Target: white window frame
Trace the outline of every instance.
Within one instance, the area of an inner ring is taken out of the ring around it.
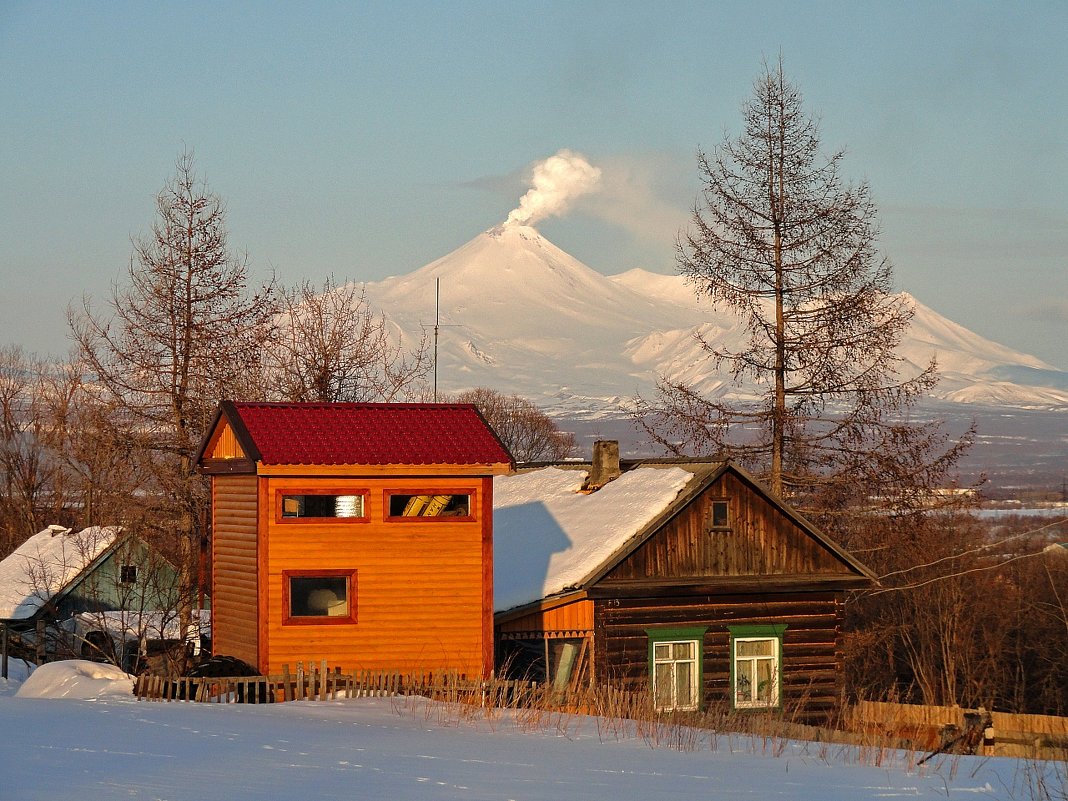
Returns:
[[[700,708],[701,700],[703,629],[700,637],[689,636],[691,631],[675,636],[650,630],[650,675],[652,696],[657,711],[694,711]],[[680,705],[678,697],[678,687],[677,664],[691,664],[689,693],[692,703]],[[660,704],[657,683],[657,668],[662,665],[671,665],[670,703]],[[659,658],[656,653],[659,646],[690,645],[691,654],[690,658],[677,658],[672,655],[667,658]],[[694,629],[691,634],[698,634]]]
[[[733,707],[739,709],[773,709],[781,707],[782,691],[782,680],[783,634],[786,625],[773,626],[739,627],[740,631],[731,630],[731,697]],[[760,663],[771,661],[771,692],[768,698],[760,698],[760,684],[748,687],[748,698],[739,698],[741,679],[744,672],[738,669],[741,662],[750,663],[751,669],[747,675],[759,676]],[[751,642],[771,642],[771,655],[738,656],[738,644]]]

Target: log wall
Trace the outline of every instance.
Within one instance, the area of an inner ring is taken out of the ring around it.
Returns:
[[[842,655],[838,644],[842,613],[841,597],[837,592],[788,594],[679,596],[650,599],[610,599],[597,601],[595,614],[598,679],[630,692],[650,690],[648,628],[707,627],[703,645],[703,697],[705,704],[730,703],[729,625],[756,624],[787,624],[783,644],[782,688],[783,708],[811,721],[826,719],[839,704],[842,688]]]

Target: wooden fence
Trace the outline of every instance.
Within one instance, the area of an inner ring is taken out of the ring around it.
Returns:
[[[324,660],[317,664],[298,662],[294,671],[284,664],[282,674],[245,677],[172,677],[144,674],[135,679],[134,694],[139,700],[160,701],[191,701],[213,703],[266,703],[301,700],[324,701],[341,698],[382,697],[397,695],[421,695],[437,700],[471,702],[494,706],[517,707],[540,688],[535,682],[514,680],[473,681],[454,671],[425,671],[406,673],[395,671],[358,671],[343,674],[336,666],[332,671]]]
[[[617,719],[651,714],[647,695],[623,692],[608,686],[572,693],[553,693],[551,688],[533,681],[496,679],[472,681],[454,671],[358,671],[343,674],[339,668],[329,669],[326,660],[284,667],[280,675],[245,677],[171,677],[143,674],[135,680],[134,693],[139,700],[221,703],[264,703],[299,700],[324,701],[347,698],[419,695],[436,700],[501,708],[544,707]],[[818,739],[910,749],[931,754],[943,752],[1060,760],[1068,760],[1068,717],[1021,715],[959,708],[863,701],[850,708],[841,720],[844,733],[795,725],[793,734],[783,728],[784,735],[805,738],[815,732]]]
[[[947,707],[864,701],[857,703],[846,717],[846,726],[852,730],[877,737],[897,738],[909,741],[919,750],[933,751],[945,748],[950,751],[955,750],[954,737],[964,740],[971,724],[978,719],[983,722],[983,729],[979,734],[974,752],[982,755],[1068,760],[1068,718],[1040,715],[1026,715]]]

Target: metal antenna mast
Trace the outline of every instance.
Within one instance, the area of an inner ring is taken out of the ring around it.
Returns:
[[[435,316],[433,328],[433,398],[434,402],[438,402],[438,353],[439,331],[440,327],[461,327],[458,325],[440,324],[440,277],[435,277]]]
[[[435,403],[438,401],[438,345],[440,321],[440,277],[435,277],[435,311],[434,334],[433,371],[433,399]]]

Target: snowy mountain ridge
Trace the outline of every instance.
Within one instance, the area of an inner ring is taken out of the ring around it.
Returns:
[[[658,374],[688,382],[707,395],[754,398],[760,390],[756,385],[733,386],[728,375],[715,373],[695,334],[739,348],[747,335],[737,316],[711,308],[681,276],[656,274],[638,268],[607,277],[590,268],[527,226],[508,224],[485,231],[452,252],[411,273],[365,285],[369,302],[383,313],[403,340],[416,342],[435,322],[435,288],[440,286],[439,385],[445,393],[482,385],[520,394],[557,413],[614,409],[637,393],[650,396]],[[1030,356],[984,338],[942,316],[906,293],[916,312],[911,327],[898,349],[907,369],[920,370],[935,356],[942,378],[932,397],[950,402],[1035,408],[1068,407],[1068,373]]]

